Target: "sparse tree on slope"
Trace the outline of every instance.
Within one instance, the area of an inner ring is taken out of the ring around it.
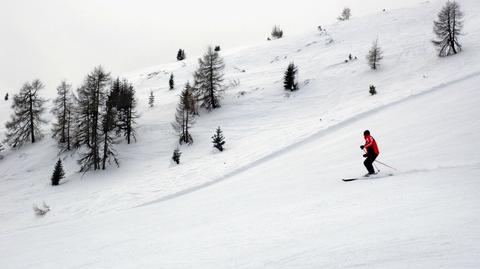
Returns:
[[[347,7],[345,7],[342,11],[341,15],[337,18],[340,22],[341,21],[349,20],[351,16],[351,9]]]
[[[213,137],[212,135],[212,140],[213,146],[219,150],[219,151],[223,151],[223,145],[225,144],[225,140],[221,129],[219,126],[216,130],[216,132]]]
[[[273,39],[279,39],[283,37],[283,30],[281,30],[279,26],[275,25],[272,29],[271,35]]]
[[[369,65],[371,69],[376,70],[380,64],[379,65],[380,62],[383,58],[383,52],[379,46],[378,45],[378,40],[375,40],[370,51],[369,52],[366,58],[367,58],[368,64]]]
[[[186,58],[185,51],[183,49],[179,49],[179,51],[177,53],[177,57],[176,57],[178,61],[181,61],[185,59]]]
[[[118,117],[115,123],[116,131],[117,135],[123,133],[129,145],[131,142],[131,138],[136,139],[135,124],[135,120],[138,116],[136,110],[135,90],[132,84],[125,79],[121,81],[118,77],[112,84],[111,93],[110,92],[112,104],[116,109]]]
[[[199,61],[199,66],[197,70],[194,75],[195,80],[195,84],[194,88],[198,91],[200,106],[205,108],[210,111],[210,110],[215,109],[221,107],[219,100],[221,99],[223,76],[223,70],[225,66],[223,60],[216,51],[209,47],[206,54]]]
[[[12,106],[14,113],[11,117],[11,120],[6,123],[7,132],[6,137],[6,142],[12,147],[21,147],[26,141],[30,140],[34,143],[43,136],[40,129],[40,125],[47,122],[40,117],[45,110],[44,106],[45,100],[39,96],[39,91],[45,88],[41,81],[37,79],[30,83],[25,83],[18,94],[15,95]]]
[[[107,87],[110,82],[110,74],[105,72],[102,67],[98,66],[87,77],[82,87],[80,88],[78,93],[79,97],[79,118],[78,116],[76,139],[79,146],[84,146],[85,150],[79,162],[82,171],[97,170],[101,168],[101,163],[100,148],[103,140],[102,133],[102,111],[106,101],[106,95]]]
[[[117,154],[113,146],[117,143],[114,136],[113,132],[116,126],[115,123],[116,123],[117,111],[115,105],[114,95],[110,94],[106,102],[104,109],[105,110],[102,119],[103,152],[102,163],[102,170],[106,170],[106,165],[107,161],[109,164],[113,161],[118,166],[120,165],[116,156]]]
[[[56,164],[51,179],[51,183],[54,187],[55,186],[59,185],[60,180],[64,178],[65,175],[62,163],[60,159],[59,159]]]
[[[440,57],[456,54],[462,50],[462,47],[458,40],[459,36],[461,35],[461,31],[463,27],[463,22],[462,20],[464,15],[460,8],[459,4],[454,1],[448,1],[439,13],[438,16],[438,20],[434,21],[434,25],[433,30],[436,35],[438,39],[432,41],[437,48]]]
[[[173,72],[170,76],[169,81],[169,88],[170,90],[174,90],[174,77]]]
[[[62,81],[60,85],[57,88],[57,97],[54,99],[53,104],[52,113],[56,116],[56,121],[53,125],[52,132],[53,132],[52,137],[57,138],[60,147],[62,151],[67,151],[71,150],[71,131],[73,115],[73,100],[71,90],[71,85],[66,83],[66,81]]]
[[[149,100],[149,102],[148,103],[150,108],[152,108],[154,106],[154,102],[155,98],[152,90],[150,93]]]
[[[180,96],[180,100],[177,109],[176,108],[175,121],[171,124],[179,136],[179,143],[182,144],[184,143],[191,144],[193,143],[193,139],[189,131],[194,122],[193,109],[192,105],[193,103],[193,97],[192,92],[189,87],[186,86],[182,92]]]
[[[180,162],[180,158],[182,153],[179,149],[180,148],[176,148],[173,153],[172,158],[173,161],[177,164],[181,163]]]
[[[294,63],[290,63],[284,75],[284,86],[285,90],[294,91],[298,90],[298,83],[295,81],[297,80],[296,78],[298,70]]]
[[[10,94],[6,93],[4,99],[6,101],[10,100],[9,99],[9,95]]]

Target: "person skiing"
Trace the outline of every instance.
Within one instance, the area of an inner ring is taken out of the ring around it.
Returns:
[[[364,134],[365,144],[360,146],[360,148],[366,152],[362,157],[366,157],[364,164],[368,172],[365,176],[369,176],[373,174],[375,174],[375,169],[374,171],[373,163],[378,156],[379,154],[379,150],[376,142],[374,138],[370,135],[370,131],[365,129]]]

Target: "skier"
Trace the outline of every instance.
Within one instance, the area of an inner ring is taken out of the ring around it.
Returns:
[[[365,144],[360,146],[360,148],[366,152],[362,157],[366,157],[364,164],[368,171],[368,172],[365,176],[367,177],[371,175],[375,174],[375,169],[374,171],[373,163],[378,156],[379,154],[379,150],[376,142],[374,138],[370,135],[370,131],[365,129],[364,134]]]

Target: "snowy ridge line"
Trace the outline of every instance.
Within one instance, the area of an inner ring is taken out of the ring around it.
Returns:
[[[330,133],[338,130],[361,119],[394,106],[405,103],[422,96],[441,90],[446,87],[480,76],[480,71],[478,71],[447,82],[444,82],[418,93],[403,98],[360,113],[331,126],[329,126],[310,135],[299,141],[295,142],[267,155],[223,175],[211,181],[171,194],[165,196],[160,198],[131,207],[132,208],[137,208],[146,206],[170,200],[208,187],[226,180],[231,177],[240,174],[265,163],[274,159],[299,147],[313,142],[322,137]],[[436,169],[425,169],[425,172],[434,170]]]

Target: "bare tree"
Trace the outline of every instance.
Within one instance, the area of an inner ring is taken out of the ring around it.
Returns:
[[[6,123],[7,132],[6,137],[6,142],[12,147],[20,147],[27,141],[30,139],[32,143],[34,143],[43,136],[39,126],[47,122],[41,118],[41,116],[45,109],[43,105],[46,101],[39,96],[39,91],[43,89],[44,85],[40,80],[36,79],[31,83],[25,83],[18,94],[15,95],[12,106],[14,113],[11,117],[11,120]]]
[[[57,121],[53,124],[52,133],[53,131],[52,137],[57,138],[60,147],[62,151],[67,151],[71,150],[71,131],[73,115],[73,99],[71,89],[71,85],[66,82],[67,81],[62,81],[60,85],[57,88],[57,96],[53,103],[52,113],[56,116]]]
[[[194,98],[191,90],[187,84],[180,96],[179,104],[178,105],[175,116],[175,120],[172,124],[174,130],[178,133],[179,137],[179,143],[182,144],[184,143],[191,144],[193,143],[193,139],[189,131],[194,121],[193,100]]]
[[[434,21],[434,25],[433,30],[438,39],[432,41],[437,48],[440,57],[456,54],[462,50],[462,47],[457,38],[461,35],[461,31],[463,27],[463,22],[462,20],[464,15],[460,8],[459,4],[454,1],[452,2],[448,1],[439,13],[438,16],[438,20]]]
[[[366,58],[367,58],[368,64],[369,65],[371,69],[376,70],[380,64],[379,65],[380,62],[383,58],[383,52],[379,46],[378,44],[378,40],[375,40],[370,51],[369,52]]]

